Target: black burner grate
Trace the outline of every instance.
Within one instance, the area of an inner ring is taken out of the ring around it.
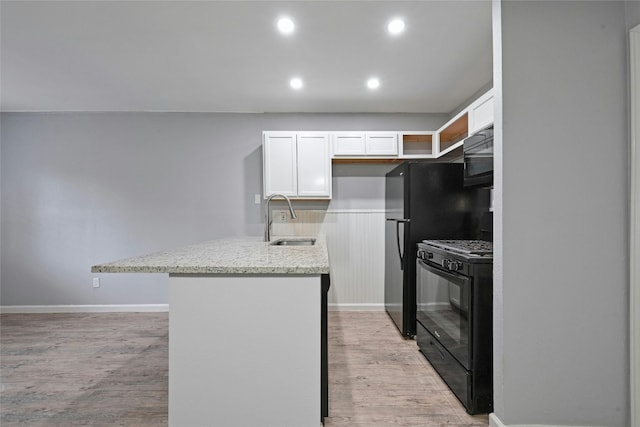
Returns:
[[[493,243],[489,241],[477,240],[425,240],[422,242],[448,251],[472,255],[492,255],[493,251]]]

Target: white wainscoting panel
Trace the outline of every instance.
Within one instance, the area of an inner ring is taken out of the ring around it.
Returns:
[[[384,228],[385,214],[383,210],[337,210],[327,212],[324,219],[324,226],[323,231],[327,239],[331,270],[331,286],[329,292],[328,301],[330,310],[384,310]]]
[[[272,213],[272,235],[274,240],[280,236],[307,236],[326,235],[331,269],[331,284],[328,301],[330,310],[369,311],[384,310],[384,231],[385,213],[384,209],[309,210],[297,209],[297,219],[291,219],[288,210],[274,209]]]

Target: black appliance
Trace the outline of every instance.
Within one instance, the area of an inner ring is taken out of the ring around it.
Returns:
[[[478,191],[471,191],[463,187],[463,165],[459,163],[431,163],[412,161],[401,164],[386,175],[385,276],[385,308],[388,313],[404,336],[415,336],[416,332],[416,244],[424,239],[442,239],[447,238],[466,239],[475,234],[480,226],[480,214],[475,214],[474,209],[483,204],[484,211],[488,211],[488,192],[482,197],[477,196]],[[477,202],[481,198],[483,203]]]
[[[492,367],[492,307],[493,285],[492,276],[493,254],[491,242],[479,240],[426,240],[417,244],[417,343],[420,350],[465,407],[469,414],[492,412],[493,398]]]
[[[489,187],[493,185],[494,157],[493,125],[482,130],[467,138],[463,142],[464,176],[464,184],[466,187],[477,186],[482,186]]]

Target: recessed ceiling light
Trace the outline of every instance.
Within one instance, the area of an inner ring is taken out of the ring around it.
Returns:
[[[399,34],[403,32],[405,28],[405,23],[402,19],[396,18],[390,21],[387,26],[387,29],[390,34],[395,35]]]
[[[301,78],[295,77],[290,80],[290,87],[297,90],[302,88],[303,86],[303,82]]]
[[[380,86],[380,82],[378,78],[372,77],[367,80],[367,84],[366,82],[368,88],[373,90],[378,88]]]
[[[289,18],[287,17],[283,17],[278,20],[277,25],[278,30],[283,34],[292,34],[295,29],[295,25],[293,21]]]

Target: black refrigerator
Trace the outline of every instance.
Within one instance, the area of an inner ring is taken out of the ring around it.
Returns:
[[[477,238],[479,216],[475,211],[480,208],[474,190],[463,188],[463,163],[432,163],[409,161],[398,166],[386,174],[385,197],[385,309],[398,327],[403,336],[416,336],[416,263],[417,243],[427,239],[468,239]]]

